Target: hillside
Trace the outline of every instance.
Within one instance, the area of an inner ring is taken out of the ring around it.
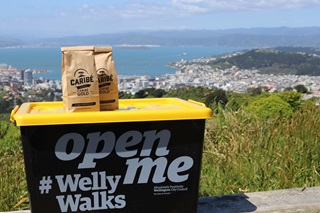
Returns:
[[[212,66],[221,67],[228,67],[235,66],[241,69],[256,69],[260,71],[260,73],[275,74],[290,74],[301,75],[320,76],[320,49],[313,48],[309,48],[287,47],[278,47],[280,48],[269,49],[255,49],[238,53],[231,56],[226,57],[222,57],[217,60],[211,61],[208,64]]]
[[[190,46],[194,45],[201,46],[215,46],[238,47],[254,48],[284,46],[305,46],[320,47],[320,27],[308,27],[298,28],[276,27],[274,28],[246,28],[219,30],[172,30],[150,31],[137,31],[114,33],[108,33],[93,35],[89,35],[83,36],[79,35],[63,37],[48,38],[34,39],[30,38],[20,39],[21,40],[12,38],[8,42],[8,38],[2,40],[0,34],[0,47],[16,46],[31,47],[55,46],[76,45],[119,45],[123,44],[140,45],[145,44],[167,46]]]
[[[7,36],[1,36],[0,34],[0,48],[3,47],[17,46],[21,45],[25,45],[26,43],[23,41],[19,39]]]

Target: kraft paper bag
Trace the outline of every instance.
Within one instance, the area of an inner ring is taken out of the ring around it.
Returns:
[[[61,47],[62,55],[62,76],[63,98],[63,103],[64,109],[68,112],[77,112],[96,111],[100,111],[99,92],[99,86],[97,74],[95,65],[94,50],[94,46],[77,46],[73,47]]]
[[[112,54],[112,47],[108,46],[103,47],[95,47],[94,52],[95,64],[99,83],[100,105],[100,111],[110,110],[114,110],[118,109],[118,79]]]

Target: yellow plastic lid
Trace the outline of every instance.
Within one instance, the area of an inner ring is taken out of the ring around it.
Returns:
[[[62,102],[31,102],[22,104],[21,107],[14,109],[11,114],[11,121],[15,123],[19,126],[32,126],[51,125],[74,124],[84,124],[124,122],[156,121],[173,120],[185,120],[204,119],[212,117],[212,111],[203,104],[201,103],[190,100],[186,101],[178,98],[151,98],[147,99],[119,99],[119,109],[114,111],[79,112],[64,112]]]

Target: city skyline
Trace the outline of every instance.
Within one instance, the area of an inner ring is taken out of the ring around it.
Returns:
[[[38,38],[58,37],[76,35],[87,35],[148,30],[177,30],[190,29],[194,30],[211,29],[215,30],[224,29],[265,27],[305,27],[320,26],[319,19],[320,0],[274,0],[270,1],[258,0],[163,0],[156,1],[138,0],[119,0],[105,1],[101,0],[53,1],[46,0],[40,1],[31,0],[27,1],[19,0],[15,0],[1,3],[0,24],[0,36],[12,36]]]

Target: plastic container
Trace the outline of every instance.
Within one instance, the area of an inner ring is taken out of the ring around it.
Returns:
[[[28,189],[32,213],[83,212],[149,212],[171,212],[197,212],[197,206],[205,120],[212,116],[212,111],[201,103],[172,98],[162,99],[135,99],[119,100],[119,110],[113,111],[67,113],[63,111],[62,102],[43,102],[25,103],[12,111],[11,120],[19,126],[21,131]]]

